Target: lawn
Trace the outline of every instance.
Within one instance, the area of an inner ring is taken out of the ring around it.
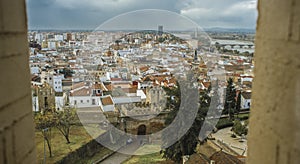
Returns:
[[[165,159],[163,159],[161,154],[158,151],[157,153],[145,155],[137,156],[139,155],[133,156],[131,158],[121,164],[144,164],[155,163],[159,163],[165,161]]]
[[[248,120],[250,115],[250,113],[244,113],[242,114],[238,114],[238,118],[242,120]]]
[[[56,128],[52,128],[51,132],[52,134],[51,144],[52,148],[52,155],[53,155],[50,159],[47,144],[46,145],[46,159],[47,163],[54,163],[60,160],[68,154],[73,151],[79,148],[83,145],[87,143],[92,140],[92,138],[86,131],[83,126],[72,126],[70,132],[70,144],[68,144],[63,136]],[[37,151],[37,157],[38,163],[42,163],[42,162],[44,158],[44,140],[41,132],[37,131],[36,131],[35,135],[35,139]]]
[[[138,154],[147,154],[145,155],[135,155],[130,158],[121,164],[143,164],[156,163],[165,164],[174,163],[172,162],[166,161],[159,152],[160,150],[160,145],[146,145],[140,148],[135,152]],[[148,154],[146,153],[153,152],[155,151],[157,153]]]

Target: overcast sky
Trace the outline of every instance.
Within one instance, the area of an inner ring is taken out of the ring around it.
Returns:
[[[257,12],[256,8],[257,0],[26,0],[29,25],[29,29],[94,29],[103,23],[118,15],[128,12],[145,9],[154,9],[167,10],[189,18],[195,22],[200,26],[205,28],[212,27],[235,28],[249,28],[254,29],[256,24]],[[137,16],[146,17],[142,15],[135,15],[135,20]]]

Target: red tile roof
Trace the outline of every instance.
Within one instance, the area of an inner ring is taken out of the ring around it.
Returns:
[[[187,162],[185,163],[188,164],[209,164],[209,162],[210,160],[206,157],[204,155],[195,153],[196,154],[191,155]]]
[[[91,94],[90,89],[86,88],[82,88],[78,90],[73,91],[75,90],[71,91],[70,96],[89,96]]]
[[[245,163],[240,160],[235,156],[229,154],[222,151],[221,151],[214,153],[210,158],[210,160],[214,160],[215,162],[215,164],[243,164]]]
[[[107,105],[113,105],[113,101],[111,97],[112,96],[109,96],[101,98],[101,101],[104,106]]]
[[[96,84],[92,84],[92,89],[101,89],[103,91],[107,91],[107,89],[104,85],[103,83],[94,83]]]

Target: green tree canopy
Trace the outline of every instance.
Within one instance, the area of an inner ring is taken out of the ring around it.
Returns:
[[[227,82],[226,95],[225,104],[223,112],[223,114],[229,114],[230,119],[233,119],[233,115],[235,110],[236,104],[236,90],[233,84],[233,80],[234,79],[230,78],[229,79]]]
[[[210,91],[207,91],[205,92],[200,93],[199,100],[195,99],[191,97],[188,99],[192,99],[189,101],[196,101],[196,103],[200,103],[200,106],[197,112],[197,114],[195,120],[181,120],[180,124],[184,125],[187,121],[193,121],[192,125],[182,137],[176,142],[172,145],[162,150],[161,153],[162,153],[164,158],[169,159],[170,159],[176,162],[180,162],[182,160],[182,156],[194,154],[197,146],[197,144],[201,142],[199,139],[199,134],[209,107],[210,102],[210,98],[207,93]],[[168,89],[170,88],[165,89],[167,94],[171,97],[172,95],[174,99],[168,99],[168,104],[171,105],[173,110],[171,111],[165,121],[166,126],[167,125],[171,124],[177,115],[180,107],[181,99],[183,98],[187,98],[187,97],[181,94],[180,91],[180,87],[176,87],[178,88]],[[163,143],[168,142],[168,138],[165,138],[169,135],[163,135],[162,140],[163,138]],[[174,134],[179,131],[184,130],[179,126],[178,125],[178,129],[174,129]],[[188,116],[190,113],[186,112],[184,116]],[[177,86],[179,86],[178,84],[177,82]]]

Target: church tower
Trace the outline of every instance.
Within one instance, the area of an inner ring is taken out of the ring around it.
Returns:
[[[195,50],[194,55],[194,62],[198,61],[197,50]]]

